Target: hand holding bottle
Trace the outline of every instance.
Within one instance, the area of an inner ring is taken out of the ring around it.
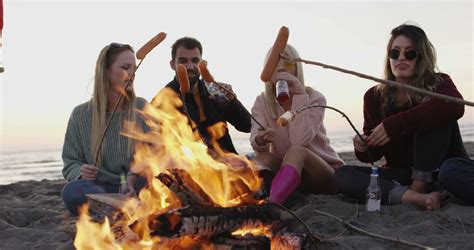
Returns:
[[[137,195],[134,186],[136,180],[136,176],[132,175],[127,178],[126,179],[125,174],[121,174],[120,176],[120,180],[119,193],[122,194],[129,196],[135,196]]]
[[[284,71],[280,71],[275,74],[272,78],[272,82],[276,83],[279,80],[284,80],[288,83],[289,91],[291,95],[295,95],[306,94],[305,89],[303,85],[296,76],[288,72]]]
[[[233,93],[232,86],[229,84],[224,83],[206,82],[206,86],[210,95],[210,97],[218,102],[232,101],[235,97],[235,93]],[[226,90],[222,89],[222,87],[226,89]]]

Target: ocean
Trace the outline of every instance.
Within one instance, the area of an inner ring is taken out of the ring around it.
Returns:
[[[63,179],[61,171],[63,166],[61,155],[61,148],[56,149],[41,150],[29,151],[7,152],[0,152],[0,185],[8,184],[20,181],[50,179],[48,180]],[[354,134],[351,130],[346,132],[340,132],[328,133],[331,145],[337,152],[347,152],[353,150],[352,141]],[[239,153],[243,154],[253,152],[248,139],[248,134],[240,134],[237,136],[233,136],[234,143]],[[474,123],[467,125],[460,125],[461,133],[464,141],[474,141]]]

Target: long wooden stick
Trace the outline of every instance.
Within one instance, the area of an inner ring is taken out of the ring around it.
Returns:
[[[312,61],[307,60],[299,58],[288,58],[282,55],[280,56],[291,61],[314,65],[322,67],[353,75],[357,76],[361,78],[367,79],[394,87],[406,89],[423,95],[432,97],[455,103],[463,104],[474,107],[474,102],[467,101],[462,99],[437,93],[432,92],[412,86],[411,85],[403,84],[394,81],[381,79],[368,75],[354,71],[318,62]]]
[[[121,94],[115,104],[103,130],[101,134],[101,138],[99,142],[99,144],[96,150],[96,153],[94,161],[94,166],[97,166],[99,160],[99,156],[101,152],[101,147],[105,138],[105,135],[109,127],[114,114],[116,111],[119,105],[122,101],[125,95]],[[132,76],[127,82],[124,88],[125,92],[128,87],[133,79],[135,78],[135,74],[137,70],[140,66],[143,60],[142,58],[139,62],[139,63],[135,69],[134,70]]]
[[[327,216],[333,218],[355,230],[364,234],[377,238],[394,242],[398,243],[402,243],[409,246],[417,247],[423,249],[435,249],[430,247],[415,243],[403,240],[385,236],[369,232],[365,230],[355,226],[332,214],[321,211],[317,209],[313,210],[313,211],[319,214]]]
[[[132,80],[134,80],[136,72],[140,66],[147,54],[166,38],[166,33],[161,32],[154,37],[139,49],[136,56],[140,60],[138,64],[135,68],[132,74],[131,78],[128,79],[124,88],[125,92]],[[120,95],[119,99],[117,100],[109,117],[106,124],[104,129],[102,132],[100,141],[98,146],[96,150],[96,155],[94,161],[94,166],[97,166],[99,159],[99,154],[101,153],[101,149],[105,136],[114,114],[120,103],[122,102],[124,95]]]

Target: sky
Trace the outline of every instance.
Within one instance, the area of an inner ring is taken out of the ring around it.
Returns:
[[[184,36],[196,37],[203,45],[203,58],[209,62],[208,67],[217,81],[231,83],[240,101],[250,110],[256,97],[263,91],[263,85],[259,78],[265,55],[273,43],[280,27],[287,26],[290,30],[289,43],[295,46],[303,59],[312,60],[356,71],[381,78],[386,45],[392,29],[405,22],[413,22],[422,27],[437,50],[439,70],[450,75],[465,99],[474,101],[473,78],[473,1],[249,1],[112,1],[41,1],[4,0],[3,48],[0,56],[6,71],[0,75],[0,151],[55,149],[62,147],[68,119],[74,107],[89,100],[92,92],[94,67],[100,50],[111,42],[129,43],[136,50],[159,32],[167,32],[167,38],[147,55],[136,74],[135,87],[137,95],[149,100],[172,79],[174,73],[169,66],[171,46],[174,41]],[[310,65],[304,65],[305,83],[324,94],[328,104],[345,112],[358,129],[362,128],[363,116],[362,109],[364,92],[377,83],[350,75]],[[351,129],[340,115],[328,110],[324,122],[329,134]],[[467,107],[460,124],[474,124],[474,107]],[[236,137],[240,134],[230,130]]]

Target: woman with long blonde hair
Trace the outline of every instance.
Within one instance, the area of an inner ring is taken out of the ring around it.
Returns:
[[[427,210],[435,210],[440,207],[441,197],[440,192],[434,189],[437,178],[437,172],[444,160],[453,157],[467,157],[460,134],[457,120],[463,116],[465,107],[461,104],[452,103],[437,99],[433,99],[408,91],[383,85],[378,85],[369,89],[364,96],[364,141],[357,136],[353,140],[356,157],[363,162],[376,161],[384,157],[386,161],[383,167],[379,169],[380,174],[379,183],[382,193],[381,204],[413,203]],[[434,92],[455,97],[462,98],[450,77],[446,74],[437,72],[435,49],[422,29],[416,25],[402,24],[392,30],[390,39],[387,46],[385,64],[385,78]],[[336,182],[341,193],[347,196],[355,198],[359,203],[365,203],[365,193],[369,184],[370,174],[370,168],[354,166],[344,166],[335,171]]]
[[[103,48],[98,57],[95,71],[93,95],[90,100],[76,107],[71,114],[66,132],[62,155],[64,163],[63,175],[68,182],[63,189],[62,198],[67,208],[71,213],[76,214],[78,206],[86,202],[85,194],[96,193],[109,193],[118,192],[120,181],[120,175],[129,176],[128,190],[130,194],[135,192],[136,184],[134,176],[130,174],[129,169],[133,156],[134,141],[120,134],[122,130],[123,121],[138,122],[144,128],[143,120],[138,120],[136,115],[132,110],[137,109],[143,109],[146,102],[143,98],[139,98],[134,95],[133,80],[125,90],[126,83],[133,77],[133,72],[136,66],[133,48],[127,44],[112,43]],[[108,120],[111,114],[112,118],[100,150],[98,150],[101,138]],[[121,94],[126,96],[124,97],[113,114],[112,111]]]
[[[293,62],[281,59],[270,81],[265,83],[265,91],[257,97],[252,109],[252,114],[266,129],[261,129],[253,120],[250,141],[256,155],[256,160],[276,174],[271,184],[269,201],[282,204],[301,183],[304,191],[314,193],[333,194],[337,192],[333,177],[334,170],[344,164],[330,145],[326,135],[326,131],[323,121],[325,109],[321,108],[308,109],[302,112],[286,127],[282,127],[277,124],[277,120],[284,112],[315,104],[326,105],[326,99],[321,93],[310,87],[305,87],[302,64],[298,62]],[[289,94],[288,100],[277,100],[276,95],[276,84],[279,79],[288,82]],[[290,58],[300,58],[295,48],[288,44],[285,48],[283,54]]]

